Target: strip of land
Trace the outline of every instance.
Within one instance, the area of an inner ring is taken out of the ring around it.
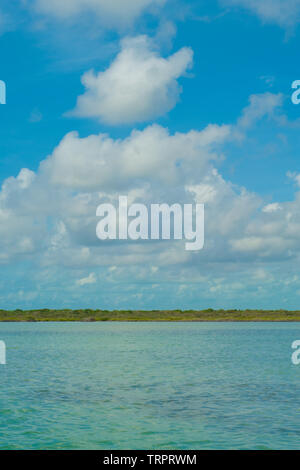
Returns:
[[[216,310],[210,309],[195,311],[197,310],[164,310],[142,311],[126,310],[114,311],[86,309],[82,310],[52,310],[48,309],[32,310],[22,310],[18,309],[13,311],[0,310],[0,322],[102,322],[106,321],[121,322],[300,322],[300,311],[271,310],[267,311],[263,310]]]

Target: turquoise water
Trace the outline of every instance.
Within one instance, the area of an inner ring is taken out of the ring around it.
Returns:
[[[0,449],[295,449],[300,448],[300,367],[291,364],[292,342],[300,338],[300,324],[249,323],[245,324],[175,323],[1,323],[0,328],[0,340],[5,340],[7,347],[7,366],[0,366]]]

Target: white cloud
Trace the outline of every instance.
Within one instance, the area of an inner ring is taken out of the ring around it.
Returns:
[[[165,114],[173,108],[179,99],[181,89],[177,81],[192,64],[193,52],[188,48],[184,48],[167,58],[163,58],[155,51],[149,38],[145,36],[124,39],[121,44],[121,50],[108,69],[97,74],[92,71],[85,73],[82,78],[82,82],[86,89],[85,93],[78,98],[76,109],[69,114],[74,116],[96,118],[106,123],[114,125],[146,121]]]
[[[103,23],[108,22],[115,25],[122,25],[134,21],[137,17],[150,8],[161,7],[167,0],[80,0],[35,0],[35,6],[37,11],[54,17],[63,20],[68,20],[71,18],[76,18],[85,13],[90,13],[97,16],[101,21]]]
[[[246,129],[252,126],[256,122],[261,119],[265,116],[274,116],[275,111],[281,107],[283,102],[283,94],[274,94],[269,92],[265,92],[267,93],[251,95],[249,99],[249,104],[243,111],[242,115],[238,121],[238,127],[242,129]]]
[[[300,174],[295,172],[289,172],[288,171],[287,176],[294,181],[297,185],[298,186],[300,187]]]
[[[80,138],[76,132],[67,134],[48,158],[42,162],[36,174],[24,168],[17,177],[5,180],[0,193],[0,263],[7,263],[13,259],[29,259],[48,267],[63,266],[88,270],[87,276],[77,282],[93,282],[94,277],[89,273],[97,267],[116,267],[108,273],[114,279],[120,276],[120,269],[124,268],[124,280],[129,279],[125,267],[140,266],[136,276],[151,277],[151,282],[161,275],[163,269],[168,270],[169,279],[179,283],[181,274],[186,275],[185,269],[201,270],[201,267],[218,263],[227,268],[232,262],[237,270],[239,263],[294,259],[300,256],[299,234],[300,230],[300,193],[296,193],[295,201],[280,203],[281,211],[276,203],[266,204],[258,195],[236,186],[225,180],[215,166],[221,158],[225,143],[234,136],[237,127],[245,131],[259,119],[264,116],[263,109],[272,114],[272,106],[257,106],[257,99],[252,98],[254,111],[249,107],[243,112],[244,126],[225,126],[209,125],[202,130],[173,134],[161,126],[153,125],[139,131],[135,130],[125,139],[114,139],[102,134]],[[100,202],[108,201],[115,202],[121,194],[128,195],[130,202],[154,203],[163,201],[167,203],[206,202],[206,235],[204,252],[192,256],[184,250],[184,242],[117,243],[101,243],[96,237],[96,209]],[[276,106],[278,101],[269,100]],[[150,266],[158,268],[151,272]]]
[[[292,27],[299,23],[300,17],[300,0],[221,0],[222,3],[227,6],[239,6],[249,10],[259,16],[262,21],[270,23],[275,23],[283,27]]]
[[[114,140],[103,134],[80,138],[76,132],[68,133],[51,155],[41,166],[41,170],[48,175],[52,184],[60,185],[72,189],[88,191],[102,190],[107,191],[124,190],[134,187],[144,186],[145,181],[169,184],[179,184],[188,179],[196,184],[197,178],[206,173],[210,161],[217,157],[213,150],[229,137],[230,130],[229,126],[209,126],[202,131],[191,131],[187,133],[177,133],[171,136],[166,128],[153,124],[142,131],[133,131],[129,137],[123,140]]]
[[[88,275],[90,276],[85,277],[76,281],[76,285],[80,286],[81,287],[86,285],[95,284],[97,281],[95,274],[96,273],[92,273]]]
[[[245,237],[240,239],[234,240],[230,242],[234,250],[238,252],[253,253],[263,253],[263,256],[268,256],[274,254],[274,249],[282,251],[282,250],[286,250],[286,244],[282,237],[277,236],[269,237],[270,238],[255,236],[251,237]]]
[[[276,212],[283,209],[279,203],[271,203],[273,204],[269,204],[264,207],[263,207],[262,211],[266,213],[271,213]]]
[[[61,265],[77,267],[123,265],[152,263],[155,257],[157,266],[187,262],[189,255],[174,243],[140,245],[132,243],[125,246],[101,244],[94,233],[97,222],[95,211],[101,200],[116,201],[119,194],[128,194],[129,200],[149,203],[158,201],[190,200],[190,194],[185,188],[186,184],[194,185],[213,172],[212,162],[218,158],[218,147],[230,136],[230,127],[209,125],[205,130],[171,135],[167,129],[154,125],[142,131],[134,131],[129,137],[122,140],[114,140],[104,135],[87,137],[82,139],[75,133],[68,134],[49,157],[42,162],[36,174],[24,168],[16,178],[12,177],[5,180],[0,193],[0,237],[1,241],[0,262],[5,264],[13,259],[30,259],[45,265]],[[219,178],[217,174],[212,179]]]

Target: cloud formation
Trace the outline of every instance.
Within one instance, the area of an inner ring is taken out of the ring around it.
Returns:
[[[273,277],[266,272],[274,263],[295,262],[300,258],[299,232],[300,228],[300,193],[297,187],[294,200],[290,202],[268,202],[256,194],[233,184],[222,176],[218,168],[228,143],[235,142],[236,136],[251,131],[257,121],[266,117],[274,120],[280,101],[277,95],[253,95],[237,122],[231,126],[210,124],[203,129],[180,133],[172,133],[162,126],[151,125],[142,130],[134,130],[127,138],[115,139],[103,134],[81,137],[75,131],[66,135],[46,160],[42,161],[37,173],[23,168],[17,177],[10,177],[4,181],[0,194],[0,263],[8,266],[13,262],[31,262],[35,264],[34,272],[44,272],[45,279],[37,278],[36,282],[50,288],[49,272],[55,272],[55,280],[65,268],[74,273],[71,286],[93,286],[98,279],[111,285],[107,305],[112,306],[112,291],[123,282],[127,284],[121,298],[119,291],[113,306],[120,307],[137,302],[137,288],[133,283],[151,282],[156,293],[162,288],[161,281],[182,286],[175,291],[174,303],[182,296],[185,306],[188,299],[183,296],[195,295],[193,285],[204,285],[208,296],[224,295],[235,299],[245,286],[246,276],[252,290],[257,282],[272,283]],[[204,251],[197,253],[187,253],[184,248],[184,241],[100,242],[96,236],[96,209],[101,202],[117,203],[119,195],[127,195],[130,203],[205,203],[206,234]],[[75,301],[78,292],[72,291],[69,296]],[[291,178],[297,182],[297,174],[290,173]],[[253,269],[253,279],[249,281],[249,271]],[[237,139],[238,146],[243,145],[243,140]],[[263,282],[260,264],[264,266]],[[62,278],[62,285],[66,286],[66,280]],[[140,284],[138,291],[142,296]]]
[[[80,287],[87,285],[94,284],[98,281],[97,280],[95,274],[96,273],[92,273],[88,276],[80,279],[76,281],[76,285]]]
[[[0,223],[1,247],[0,260],[3,264],[17,257],[24,259],[35,258],[44,265],[59,265],[84,267],[99,266],[139,265],[155,261],[158,266],[192,263],[195,258],[185,251],[180,242],[162,242],[141,244],[132,242],[122,245],[98,242],[95,231],[97,220],[95,212],[100,202],[116,202],[120,194],[128,195],[130,202],[141,202],[147,204],[163,201],[168,203],[193,201],[206,204],[206,243],[204,252],[199,255],[204,262],[217,262],[236,259],[247,260],[250,256],[259,259],[268,259],[274,256],[279,259],[287,259],[299,250],[298,235],[299,229],[298,192],[295,202],[281,204],[282,211],[275,210],[277,205],[266,206],[258,195],[233,185],[222,177],[216,167],[222,156],[224,144],[235,137],[236,129],[241,130],[240,119],[247,120],[247,128],[266,115],[272,117],[279,100],[269,94],[253,96],[236,125],[228,126],[209,125],[202,130],[171,134],[167,129],[157,125],[149,126],[140,131],[135,130],[126,138],[116,140],[102,134],[80,138],[76,132],[67,134],[49,157],[41,163],[37,174],[24,168],[16,178],[11,177],[4,181],[0,195]],[[256,105],[266,101],[267,106]]]
[[[300,19],[300,0],[221,0],[222,3],[227,6],[239,6],[249,10],[259,16],[260,19],[264,22],[277,24],[285,28],[293,27],[299,23]]]
[[[50,0],[35,0],[35,7],[38,12],[54,17],[61,20],[68,20],[71,18],[75,19],[85,13],[90,13],[97,16],[101,21],[101,23],[109,22],[110,24],[117,25],[122,25],[130,23],[147,10],[151,8],[160,7],[164,5],[167,0],[125,0],[96,0]]]
[[[249,104],[243,111],[241,116],[238,121],[238,126],[242,129],[246,129],[252,126],[256,122],[266,116],[270,117],[274,117],[275,112],[282,106],[283,102],[283,94],[275,94],[268,92],[260,94],[251,95],[249,99]]]
[[[141,131],[134,130],[128,138],[114,140],[104,134],[89,136],[81,139],[76,132],[67,134],[48,159],[41,164],[41,169],[47,176],[52,184],[78,191],[118,191],[143,186],[145,182],[163,184],[170,186],[180,184],[185,180],[195,183],[206,171],[210,161],[217,158],[214,149],[229,136],[230,130],[229,126],[208,125],[203,131],[191,131],[187,133],[176,133],[171,136],[167,129],[157,125],[152,125]]]
[[[97,74],[91,70],[82,76],[82,82],[86,89],[85,93],[78,98],[75,110],[68,114],[73,116],[95,118],[108,124],[115,125],[147,121],[163,115],[172,109],[180,98],[181,88],[177,80],[192,66],[193,54],[192,49],[184,48],[166,58],[160,56],[147,36],[124,39],[121,43],[121,50],[108,69]]]

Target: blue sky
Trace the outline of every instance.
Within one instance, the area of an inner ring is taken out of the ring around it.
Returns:
[[[234,0],[202,1],[166,0],[122,1],[87,0],[51,1],[42,0],[2,1],[0,8],[1,78],[7,84],[7,105],[0,105],[0,163],[2,188],[0,195],[0,308],[7,308],[162,308],[298,308],[300,301],[300,209],[299,145],[300,107],[291,103],[291,83],[299,78],[300,0]],[[149,243],[143,246],[131,242],[108,245],[95,239],[96,209],[101,200],[113,200],[125,192],[134,200],[150,202],[204,202],[206,206],[206,242],[203,252],[187,255],[181,243]]]

